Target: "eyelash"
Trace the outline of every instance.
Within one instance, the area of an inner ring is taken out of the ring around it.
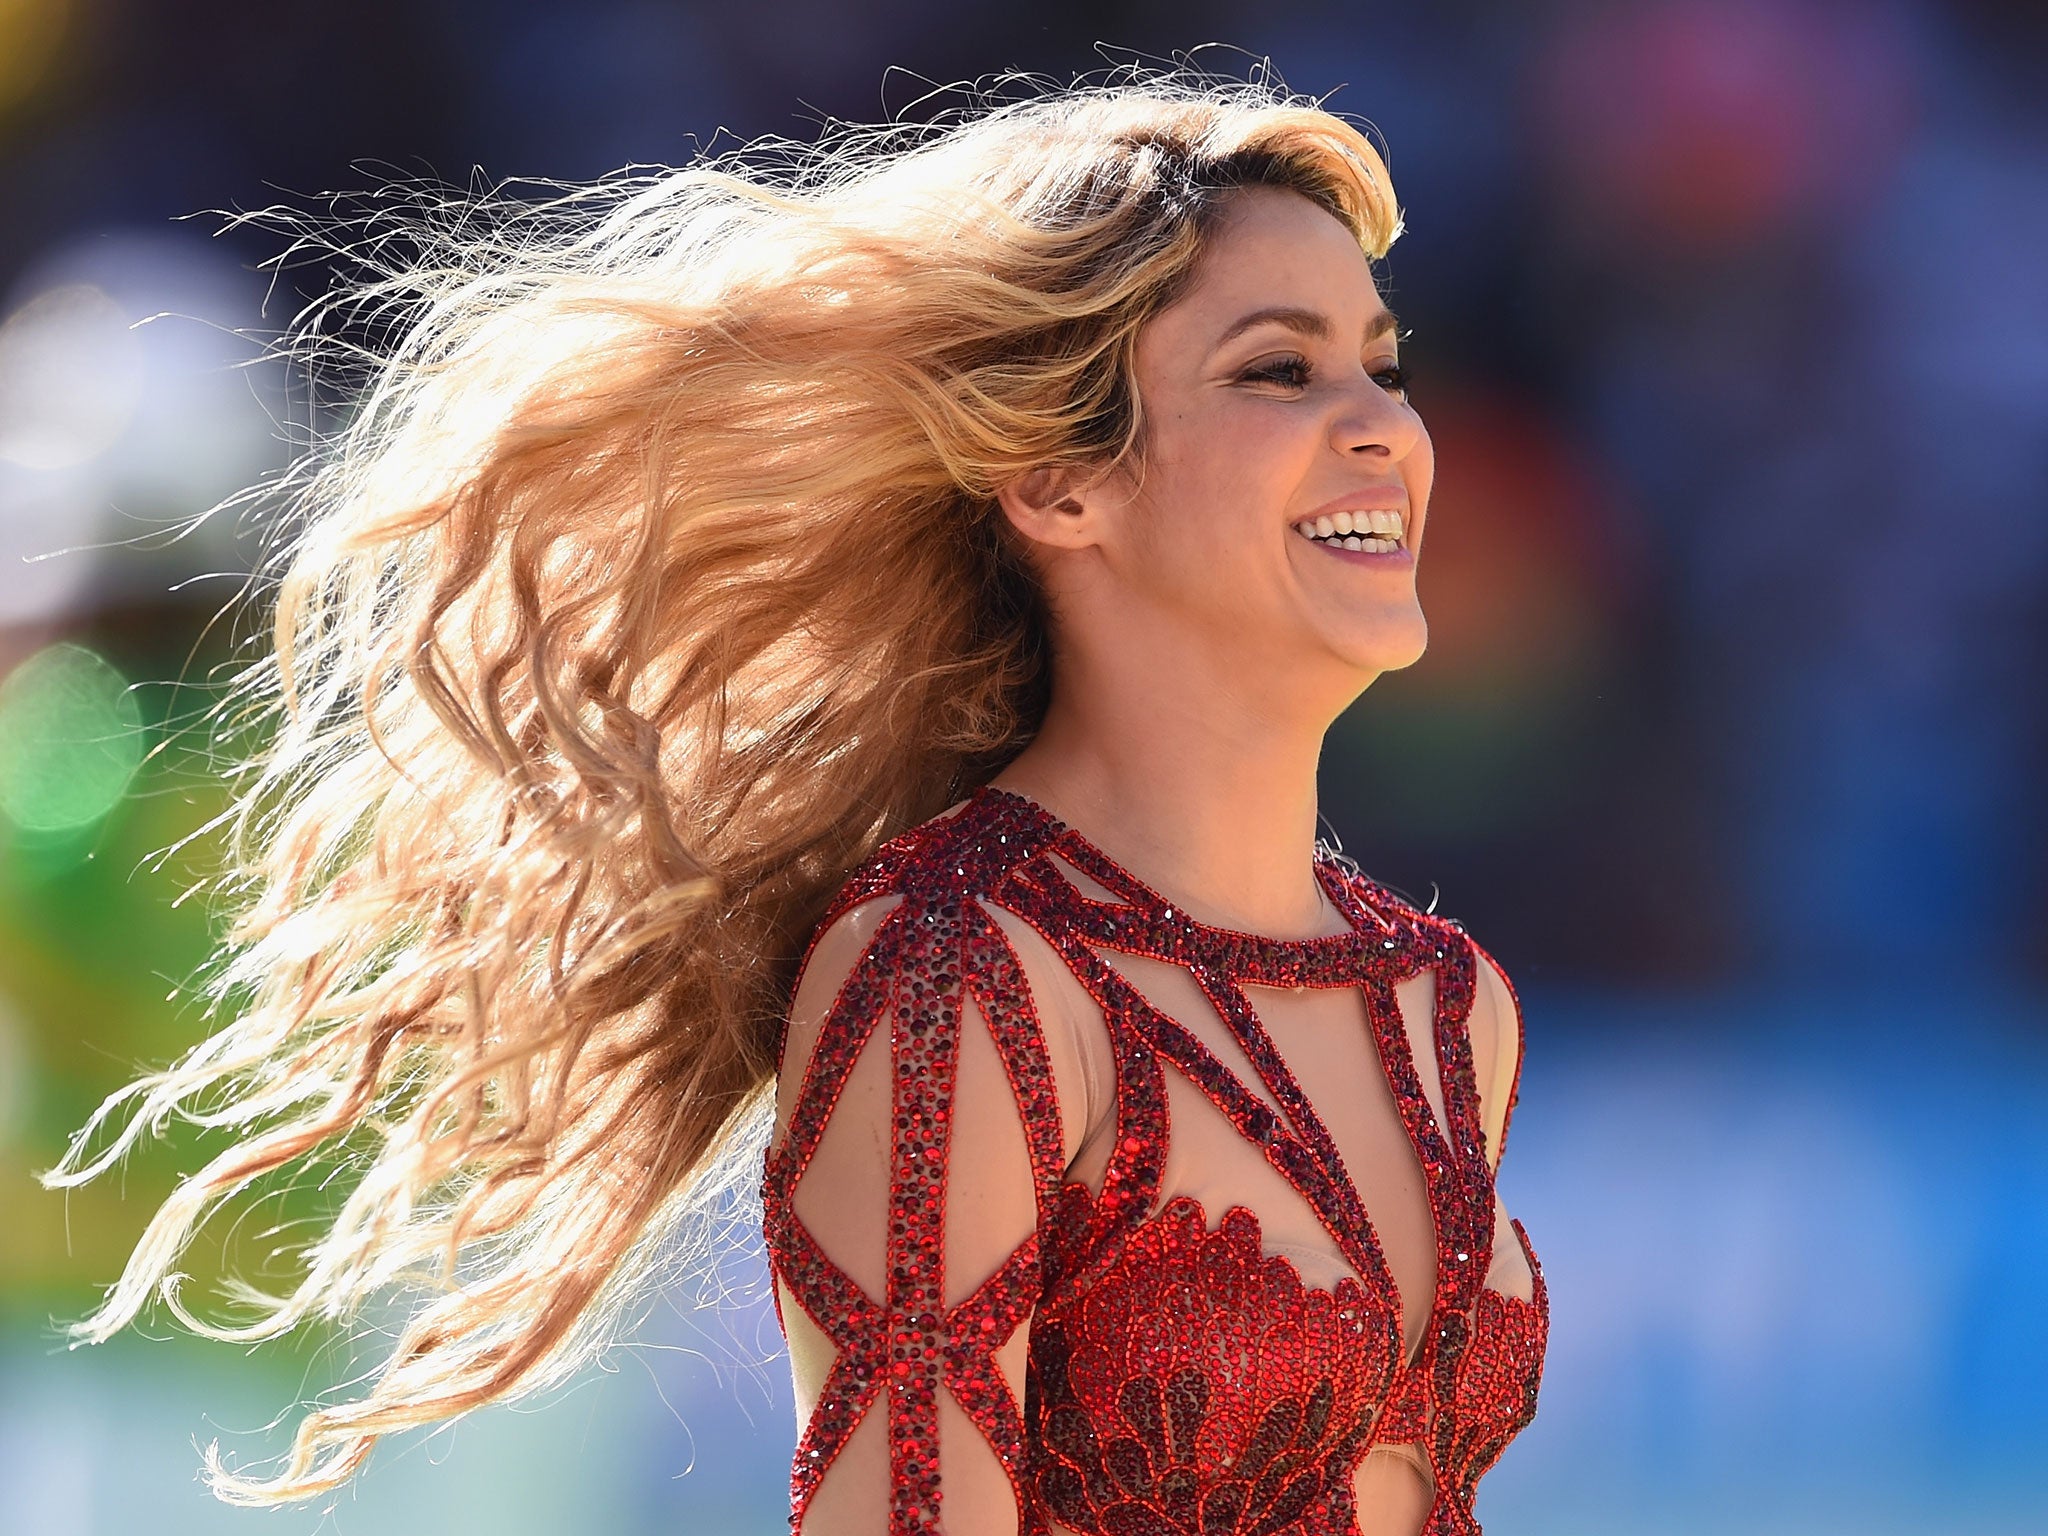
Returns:
[[[1296,382],[1278,377],[1284,371],[1300,370],[1304,375],[1313,375],[1313,366],[1308,359],[1297,354],[1290,354],[1276,359],[1266,366],[1245,375],[1247,379],[1266,380],[1294,388],[1306,387],[1307,376]],[[1382,386],[1392,393],[1405,397],[1412,381],[1412,374],[1404,365],[1394,364],[1375,373],[1374,378],[1383,381]]]

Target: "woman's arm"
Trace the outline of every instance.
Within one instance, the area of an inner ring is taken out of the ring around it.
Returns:
[[[794,996],[778,1082],[776,1141],[763,1194],[779,1314],[789,1343],[802,1436],[791,1475],[798,1536],[897,1536],[911,1530],[1001,1536],[1022,1526],[1022,1408],[1030,1310],[1037,1298],[1039,1214],[1064,1161],[1057,1097],[1028,987],[1001,932],[971,898],[937,905],[883,898],[849,910],[821,935]]]

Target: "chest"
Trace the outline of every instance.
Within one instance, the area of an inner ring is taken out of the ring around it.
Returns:
[[[1118,954],[1107,961],[1130,991],[1124,1009],[1104,1002],[1064,969],[1051,978],[1058,1029],[1084,1063],[1074,1073],[1088,1083],[1086,1129],[1073,1140],[1065,1178],[1098,1196],[1134,1175],[1116,1168],[1139,1145],[1157,1154],[1151,1197],[1128,1214],[1155,1214],[1175,1199],[1196,1201],[1212,1224],[1234,1209],[1257,1219],[1262,1253],[1283,1258],[1306,1286],[1324,1291],[1349,1278],[1392,1317],[1406,1359],[1426,1329],[1437,1288],[1447,1176],[1430,1177],[1426,1153],[1440,1148],[1447,1110],[1435,1043],[1436,975],[1426,968],[1369,997],[1366,987],[1240,986],[1226,994],[1192,968]],[[1115,1241],[1107,1219],[1095,1240]]]

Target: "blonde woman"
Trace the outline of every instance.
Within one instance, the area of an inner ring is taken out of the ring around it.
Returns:
[[[302,499],[276,602],[274,655],[246,684],[278,705],[278,729],[237,802],[243,904],[217,985],[226,1023],[182,1063],[117,1095],[52,1180],[89,1178],[145,1128],[198,1106],[242,1135],[168,1200],[83,1337],[105,1338],[158,1294],[209,1334],[260,1338],[442,1268],[367,1395],[309,1413],[276,1478],[212,1471],[227,1496],[290,1500],[337,1486],[383,1436],[558,1381],[590,1351],[686,1219],[757,1185],[800,1412],[790,1523],[808,1536],[1473,1533],[1476,1482],[1534,1413],[1549,1311],[1534,1251],[1493,1185],[1520,1076],[1522,1019],[1504,974],[1455,922],[1421,912],[1316,839],[1316,761],[1326,728],[1375,678],[1424,652],[1416,585],[1434,466],[1374,271],[1401,224],[1382,158],[1352,124],[1270,86],[1171,73],[1014,98],[935,128],[841,132],[770,167],[741,157],[571,195],[492,241],[457,237],[366,293],[402,324]],[[170,1269],[196,1222],[221,1199],[346,1137],[370,1153],[294,1290],[234,1329],[186,1311]]]

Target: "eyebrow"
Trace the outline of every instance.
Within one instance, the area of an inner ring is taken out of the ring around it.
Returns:
[[[1273,306],[1254,311],[1242,317],[1229,327],[1214,345],[1219,350],[1244,332],[1262,324],[1273,323],[1282,325],[1313,338],[1326,340],[1334,334],[1334,326],[1327,316],[1316,310],[1293,306]],[[1363,338],[1365,344],[1399,328],[1399,321],[1391,310],[1383,309],[1367,323]]]

